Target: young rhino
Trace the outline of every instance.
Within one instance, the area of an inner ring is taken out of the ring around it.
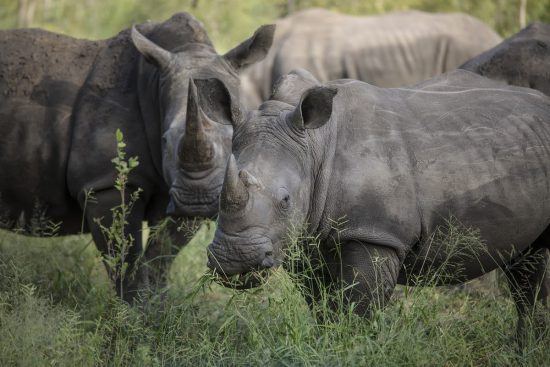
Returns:
[[[459,68],[468,70],[492,79],[504,81],[508,84],[532,88],[534,88],[550,96],[550,25],[539,22],[535,22],[491,49],[470,60]]]
[[[383,89],[358,81],[336,81],[320,87],[308,72],[298,71],[284,77],[271,97],[245,122],[235,126],[231,156],[222,190],[220,213],[214,240],[209,246],[209,267],[226,276],[274,267],[283,261],[282,255],[289,226],[307,225],[309,232],[321,239],[320,250],[326,263],[317,274],[327,283],[340,282],[354,285],[346,291],[346,300],[358,314],[368,315],[372,300],[385,304],[397,283],[411,282],[426,271],[440,267],[447,259],[445,246],[424,241],[453,215],[463,226],[478,229],[486,248],[467,256],[458,256],[447,269],[452,276],[440,279],[441,283],[461,283],[501,266],[509,278],[522,320],[535,298],[546,266],[544,257],[538,256],[549,245],[550,203],[550,99],[535,90],[505,86],[467,71],[458,70],[410,88]],[[345,217],[347,224],[337,235],[330,221]],[[340,251],[335,251],[334,237],[339,239]]]

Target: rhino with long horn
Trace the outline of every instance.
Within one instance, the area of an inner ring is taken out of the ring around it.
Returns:
[[[0,141],[0,190],[7,223],[17,223],[22,214],[35,211],[37,201],[44,209],[43,215],[53,222],[60,223],[59,234],[74,234],[89,230],[100,252],[108,253],[109,247],[96,218],[103,218],[102,224],[109,227],[112,208],[120,205],[120,196],[114,182],[112,160],[117,154],[115,135],[118,128],[124,135],[127,156],[139,156],[139,164],[128,177],[128,193],[139,187],[142,191],[127,220],[125,232],[134,239],[126,257],[128,272],[136,275],[120,279],[118,271],[112,273],[119,295],[130,301],[142,284],[146,284],[147,270],[154,266],[150,260],[147,268],[138,266],[144,248],[141,233],[143,220],[154,226],[168,214],[184,217],[215,216],[218,210],[218,199],[231,144],[232,127],[245,113],[241,107],[239,74],[241,69],[262,59],[271,46],[275,26],[262,26],[249,38],[225,54],[217,53],[201,23],[188,13],[179,13],[164,22],[139,24],[106,40],[86,41],[35,29],[0,30],[0,37]],[[158,243],[150,243],[144,256],[149,260],[173,258]],[[177,237],[172,244],[182,246],[188,239]],[[22,220],[21,228],[30,227],[28,221]],[[10,135],[10,131],[18,131],[18,139]],[[158,274],[164,274],[164,264],[159,267]],[[87,200],[93,191],[95,200]]]

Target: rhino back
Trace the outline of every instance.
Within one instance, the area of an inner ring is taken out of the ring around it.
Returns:
[[[252,80],[260,88],[259,92],[264,100],[269,97],[273,83],[280,77],[297,68],[303,68],[309,71],[322,82],[343,78],[352,78],[368,82],[377,86],[390,87],[409,85],[456,68],[467,60],[492,47],[501,41],[500,37],[486,25],[476,19],[464,14],[431,14],[416,11],[366,17],[359,17],[340,14],[321,9],[310,9],[296,14],[277,22],[277,29],[273,46],[265,60],[255,65],[245,73],[245,78]]]
[[[502,87],[497,83],[465,71],[456,71],[409,89],[382,89],[355,82],[340,88],[338,116],[345,116],[339,123],[333,187],[339,187],[338,202],[345,203],[345,211],[330,214],[337,219],[345,215],[350,220],[351,233],[381,232],[390,233],[412,248],[414,254],[425,254],[425,250],[417,241],[453,216],[463,225],[478,228],[490,252],[481,255],[479,260],[487,267],[494,266],[499,252],[510,251],[513,245],[518,251],[531,244],[550,223],[550,188],[548,177],[550,170],[550,99],[536,91],[514,87]],[[477,259],[469,271],[474,272],[481,270]]]
[[[489,78],[502,81],[508,84],[536,89],[550,96],[550,74],[547,69],[550,62],[550,25],[539,22],[535,22],[493,48],[473,58],[464,64],[460,68],[471,71]]]
[[[19,30],[0,31],[0,121],[0,193],[2,197],[2,204],[6,209],[8,217],[19,216],[23,211],[28,218],[37,205],[48,210],[47,214],[54,220],[63,220],[66,228],[72,227],[71,220],[79,221],[78,215],[72,215],[75,205],[68,195],[66,183],[66,170],[70,145],[71,119],[75,100],[100,47],[100,42],[79,40],[37,29],[22,29]]]

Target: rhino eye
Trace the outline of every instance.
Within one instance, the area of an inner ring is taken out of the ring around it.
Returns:
[[[279,204],[281,208],[286,210],[287,209],[290,207],[290,196],[287,190],[283,188],[280,188],[278,194],[278,196]]]

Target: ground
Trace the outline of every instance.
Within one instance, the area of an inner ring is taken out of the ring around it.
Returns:
[[[256,290],[237,293],[215,284],[201,286],[201,277],[206,271],[205,248],[213,234],[213,225],[203,226],[190,245],[180,252],[171,270],[169,292],[163,297],[151,297],[140,306],[129,306],[118,300],[111,288],[99,256],[89,236],[37,239],[0,231],[0,366],[96,366],[100,365],[133,366],[261,365],[266,366],[370,365],[375,366],[417,365],[458,366],[550,365],[550,337],[548,332],[538,341],[529,341],[521,352],[514,340],[516,313],[505,287],[470,286],[461,288],[400,287],[394,296],[392,304],[383,311],[377,311],[371,321],[340,313],[336,319],[322,323],[313,317],[295,284],[283,270],[277,270],[263,287]]]

